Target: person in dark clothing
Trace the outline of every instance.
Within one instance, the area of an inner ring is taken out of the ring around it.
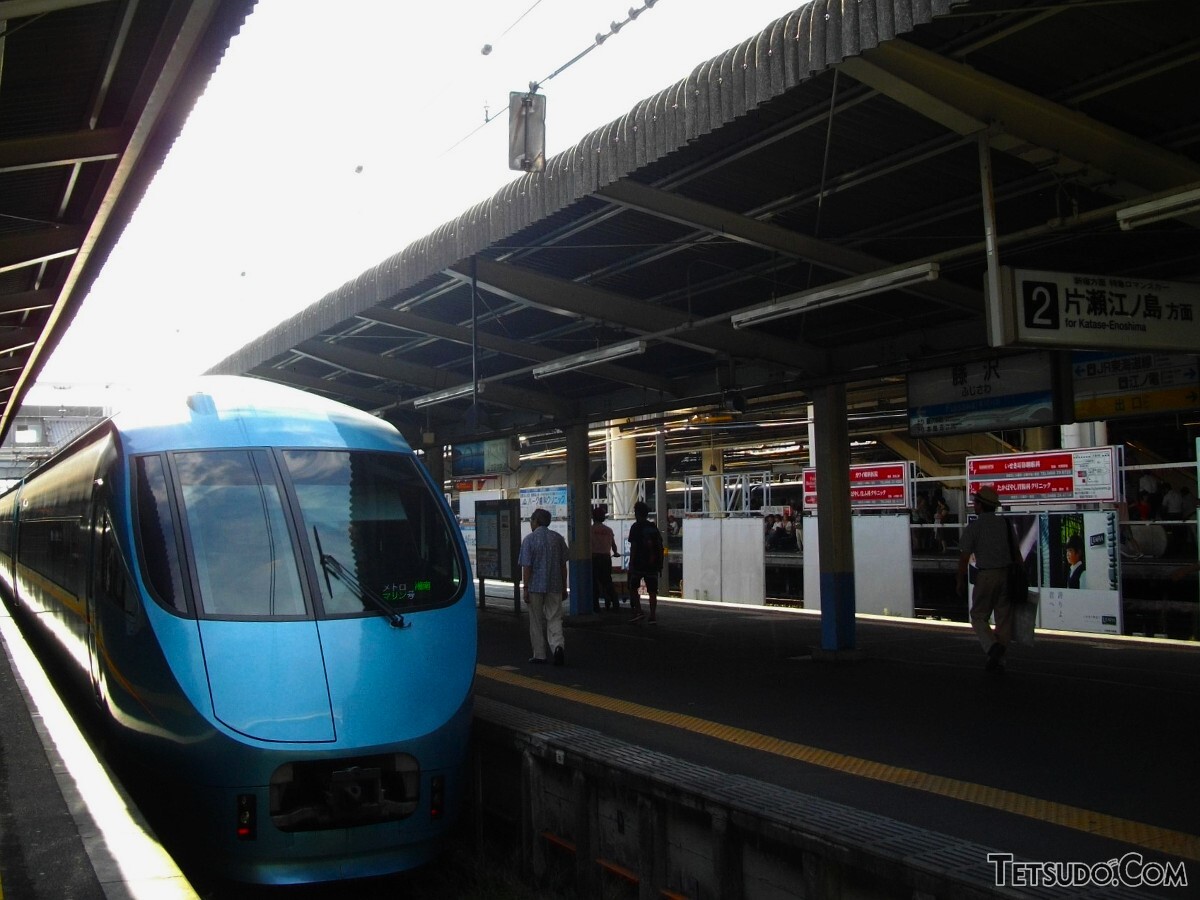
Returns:
[[[630,547],[628,571],[630,598],[635,614],[632,621],[641,623],[645,618],[640,605],[639,586],[644,580],[649,600],[649,624],[657,624],[656,614],[658,585],[663,559],[663,539],[656,525],[648,520],[648,505],[639,500],[634,506],[635,521],[630,528],[628,539]]]
[[[986,666],[988,671],[1003,671],[1003,655],[1012,635],[1012,607],[1007,594],[1008,572],[1013,553],[1010,543],[1011,533],[1007,521],[996,513],[1000,506],[999,497],[993,488],[985,485],[973,497],[976,517],[962,533],[957,578],[957,590],[960,596],[966,596],[967,575],[972,558],[976,569],[970,608],[970,621],[988,658]],[[995,631],[989,621],[994,614]]]

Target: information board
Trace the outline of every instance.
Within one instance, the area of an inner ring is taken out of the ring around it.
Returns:
[[[512,581],[519,581],[517,564],[521,535],[520,529],[521,521],[519,501],[501,499],[480,501],[475,504],[475,561],[476,575],[481,579],[485,578]]]
[[[456,444],[451,449],[451,472],[455,477],[503,474],[514,472],[519,464],[519,453],[511,439],[503,438],[485,441]]]
[[[977,457],[967,457],[968,494],[973,495],[986,486],[992,486],[1004,504],[1095,503],[1115,502],[1120,499],[1118,474],[1121,447],[1101,447]]]
[[[1072,356],[1072,366],[1075,421],[1104,420],[1126,416],[1160,414],[1200,408],[1200,368],[1197,357],[1191,354],[1170,354],[1147,351],[1134,353],[1076,351]]]
[[[851,509],[885,509],[908,508],[913,505],[913,485],[914,467],[911,461],[872,465],[868,464],[850,466],[849,472]],[[818,504],[815,468],[806,468],[803,473],[804,488],[803,495],[803,506],[809,510],[815,510]]]

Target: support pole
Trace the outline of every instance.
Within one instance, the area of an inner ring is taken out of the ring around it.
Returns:
[[[986,130],[979,133],[978,145],[984,226],[985,249],[988,267],[986,276],[987,292],[986,308],[988,341],[991,348],[1004,345],[1004,326],[1002,310],[1001,284],[995,212],[995,204],[989,135]]]
[[[856,608],[852,522],[850,513],[849,444],[845,384],[818,387],[814,393],[814,414],[817,437],[817,460],[818,530],[822,640],[822,650],[829,652],[855,649],[855,616]]]
[[[591,556],[590,549],[591,497],[590,465],[588,439],[588,425],[584,423],[569,426],[566,432],[566,461],[569,503],[568,552],[570,592],[569,613],[573,615],[591,615],[594,611]]]
[[[656,433],[655,450],[655,498],[656,524],[662,535],[664,546],[668,543],[667,510],[668,503],[666,485],[667,473],[665,434],[661,429]],[[669,564],[667,554],[664,554],[660,576],[660,595],[666,595],[670,593]]]

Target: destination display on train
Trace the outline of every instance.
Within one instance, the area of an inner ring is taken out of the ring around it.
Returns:
[[[992,486],[1004,504],[1024,504],[1085,502],[1092,503],[1114,502],[1119,499],[1119,447],[1097,447],[967,458],[968,494],[973,495],[985,486]]]
[[[913,465],[910,461],[893,463],[853,465],[849,470],[851,509],[876,509],[909,508],[912,504]],[[803,473],[804,482],[803,503],[807,510],[816,510],[817,503],[816,468],[806,468]]]

